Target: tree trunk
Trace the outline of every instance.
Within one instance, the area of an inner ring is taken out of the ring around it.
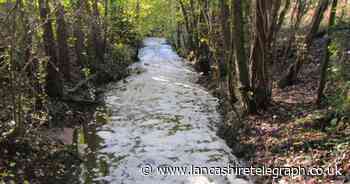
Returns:
[[[229,18],[230,16],[230,8],[226,0],[220,0],[220,9],[221,9],[220,13],[221,29],[221,33],[223,44],[222,58],[220,59],[219,64],[219,74],[220,78],[224,77],[227,73],[227,69],[231,68],[229,67],[230,63],[232,59],[232,55],[231,44],[232,46],[231,40],[232,42],[231,33],[231,23]],[[228,71],[231,73],[233,72],[233,68]]]
[[[324,13],[326,10],[329,4],[329,0],[320,0],[316,11],[312,19],[311,26],[311,27],[305,39],[305,43],[308,49],[311,46],[313,39],[319,29],[320,24],[323,18]]]
[[[102,31],[100,25],[100,14],[98,8],[98,0],[93,0],[92,5],[93,14],[92,18],[91,33],[90,37],[91,35],[90,45],[92,46],[94,53],[96,61],[97,60],[95,64],[97,64],[104,61],[104,51],[105,49],[103,43],[102,34],[101,36]],[[89,8],[88,4],[87,6],[86,4],[87,8]],[[89,3],[84,3],[87,4]]]
[[[277,33],[278,29],[278,20],[279,10],[281,6],[281,0],[272,0],[269,4],[271,3],[270,7],[267,12],[268,20],[267,25],[268,23],[268,28],[267,41],[269,45],[267,46],[269,47],[268,49],[272,47],[272,43],[274,43],[276,37],[275,36]]]
[[[281,28],[284,22],[286,15],[287,14],[291,4],[291,0],[286,0],[283,8],[280,14],[279,13],[277,24],[276,31],[279,31]]]
[[[304,42],[299,54],[298,54],[296,62],[290,67],[289,68],[287,73],[278,83],[279,87],[282,88],[294,84],[298,77],[299,72],[302,67],[302,66],[306,59],[306,55],[309,51],[314,37],[316,34],[318,30],[323,17],[324,13],[328,6],[329,2],[329,0],[320,0],[314,15],[312,19],[311,27],[308,33],[305,38]]]
[[[211,52],[209,46],[209,24],[208,26],[209,22],[206,21],[206,15],[209,11],[208,2],[207,0],[201,0],[200,3],[203,6],[199,9],[203,9],[200,12],[199,25],[199,30],[198,30],[200,39],[199,44],[198,57],[198,62],[200,70],[205,75],[209,75],[210,71],[210,56]]]
[[[63,87],[62,80],[60,75],[58,66],[59,66],[57,55],[57,53],[55,49],[55,44],[53,31],[52,26],[52,21],[50,17],[49,18],[50,11],[49,4],[48,0],[39,0],[40,16],[42,20],[43,24],[43,40],[45,52],[46,54],[49,58],[47,65],[47,70],[46,89],[47,95],[51,97],[58,98],[62,97],[63,93]]]
[[[135,7],[136,11],[136,22],[139,23],[140,19],[141,5],[141,4],[140,0],[137,0],[136,3],[136,9]]]
[[[182,25],[178,23],[177,22],[176,33],[176,48],[181,48],[182,47],[181,40],[181,31]]]
[[[103,42],[104,53],[107,53],[108,47],[108,33],[109,27],[108,29],[109,21],[108,15],[109,7],[108,0],[105,0],[104,3],[104,9],[105,13],[104,17],[104,21]]]
[[[56,25],[58,48],[58,61],[60,68],[61,69],[65,79],[69,81],[71,79],[70,74],[70,61],[67,40],[68,34],[67,36],[66,23],[64,17],[65,13],[64,12],[64,7],[59,3],[57,4],[56,19]]]
[[[244,26],[242,12],[242,1],[240,0],[236,0],[232,2],[232,6],[234,14],[233,15],[233,35],[235,35],[234,42],[234,53],[235,57],[237,74],[239,80],[240,88],[239,86],[241,96],[242,106],[244,111],[249,113],[250,112],[255,111],[252,107],[251,101],[249,97],[250,84],[249,80],[248,61],[246,55],[244,44]],[[231,65],[233,68],[232,64]]]
[[[21,35],[18,26],[18,19],[19,15],[21,20],[20,20],[23,26],[23,19],[21,10],[23,3],[19,0],[17,0],[16,3],[12,9],[13,13],[9,15],[8,19],[10,36],[8,48],[8,60],[9,62],[7,66],[8,70],[9,83],[8,94],[10,97],[10,102],[12,107],[11,112],[11,116],[12,114],[11,120],[15,122],[15,129],[11,133],[9,137],[13,138],[22,137],[25,133],[24,123],[21,118],[22,107],[21,106],[22,101],[21,97],[22,95],[21,88],[22,86],[21,79],[16,78],[17,72],[16,72],[19,68],[19,62],[25,57],[21,58],[22,53],[24,56],[24,53],[21,47],[23,46],[23,42],[18,42]],[[17,52],[22,51],[21,55]],[[22,43],[20,46],[18,43]]]
[[[187,46],[187,50],[192,51],[193,51],[194,47],[193,38],[193,32],[191,24],[189,19],[189,15],[188,15],[186,7],[183,1],[182,0],[178,0],[179,4],[180,4],[180,8],[184,18],[187,34],[187,38],[186,39],[188,43],[189,44],[185,44],[189,46]]]
[[[75,52],[77,56],[77,63],[78,63],[80,67],[84,67],[87,65],[86,60],[86,58],[83,53],[85,50],[86,49],[84,44],[85,40],[85,35],[83,31],[82,30],[82,16],[84,13],[84,5],[85,1],[83,0],[78,0],[77,3],[75,10],[76,14],[76,18],[75,22],[73,26],[74,32],[75,41],[74,44],[75,48]]]
[[[251,75],[251,87],[253,91],[253,96],[255,107],[251,108],[252,112],[256,111],[259,109],[265,109],[269,103],[271,98],[271,83],[268,68],[268,63],[270,59],[270,54],[268,50],[270,43],[268,39],[268,34],[269,36],[271,30],[269,30],[270,26],[269,24],[270,20],[269,13],[269,6],[272,1],[264,0],[256,0],[255,17],[255,32],[251,54],[250,58],[251,68],[250,67]]]
[[[292,25],[291,26],[290,30],[291,30],[288,36],[287,41],[286,47],[284,48],[283,55],[283,59],[281,60],[285,61],[287,60],[290,54],[290,49],[291,51],[292,44],[295,40],[295,38],[296,34],[299,29],[302,18],[303,18],[306,7],[306,2],[301,1],[303,0],[298,0],[296,3],[295,7],[293,8],[290,21]]]
[[[327,78],[327,71],[329,64],[330,56],[331,54],[328,48],[331,42],[330,31],[329,31],[335,23],[336,15],[336,9],[338,1],[339,0],[333,0],[332,6],[329,18],[329,22],[328,29],[326,36],[325,35],[326,42],[324,47],[325,55],[322,61],[321,68],[321,75],[319,83],[317,99],[317,104],[320,105],[323,97],[324,97],[324,90]]]

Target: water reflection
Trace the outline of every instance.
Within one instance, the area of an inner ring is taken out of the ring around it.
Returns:
[[[102,148],[101,144],[103,141],[103,139],[97,135],[97,126],[90,126],[85,124],[80,128],[76,130],[76,140],[77,150],[79,154],[83,159],[85,161],[81,165],[81,170],[80,179],[81,183],[86,184],[107,184],[103,181],[97,181],[96,179],[100,177],[107,176],[109,173],[109,168],[106,157],[110,157],[110,155],[100,155],[96,153]]]

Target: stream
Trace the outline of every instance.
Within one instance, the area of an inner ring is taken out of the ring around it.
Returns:
[[[80,178],[82,183],[131,184],[222,184],[230,183],[234,184],[249,183],[246,179],[240,178],[234,175],[217,176],[213,175],[191,175],[173,176],[156,173],[157,167],[171,166],[192,167],[226,167],[237,160],[223,139],[216,135],[218,125],[221,121],[221,116],[217,111],[218,99],[214,97],[203,87],[196,83],[199,75],[179,57],[165,39],[159,38],[146,38],[144,42],[144,46],[139,53],[140,61],[131,67],[143,71],[133,75],[124,80],[110,85],[106,94],[106,103],[111,112],[110,122],[93,130],[86,130],[90,136],[79,136],[80,142],[85,142],[86,146],[80,145],[87,153],[87,162],[81,165],[82,171]],[[154,167],[147,176],[140,169],[145,167]]]

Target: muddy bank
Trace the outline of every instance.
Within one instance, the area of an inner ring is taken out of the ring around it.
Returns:
[[[79,152],[79,135],[81,140],[82,134],[89,135],[89,129],[95,127],[103,125],[108,117],[108,113],[104,103],[104,97],[105,85],[111,82],[120,80],[130,75],[131,70],[128,70],[128,66],[136,61],[138,49],[129,49],[128,56],[122,57],[123,60],[116,58],[115,62],[106,61],[102,66],[88,76],[78,76],[72,81],[66,83],[65,94],[62,99],[52,99],[48,98],[42,105],[40,109],[30,112],[24,120],[26,128],[25,136],[21,137],[15,137],[10,134],[15,124],[11,127],[5,127],[0,126],[0,135],[2,135],[0,142],[0,183],[28,183],[35,184],[48,183],[57,184],[68,183],[77,184],[82,182],[79,179],[82,172],[81,164],[86,162],[87,158],[86,155]],[[77,73],[81,72],[77,68]]]

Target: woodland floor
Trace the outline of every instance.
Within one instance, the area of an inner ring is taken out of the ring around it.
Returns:
[[[328,114],[333,110],[326,104],[320,108],[315,105],[318,84],[321,53],[322,40],[317,40],[313,49],[311,62],[304,65],[297,84],[283,89],[273,88],[273,97],[272,102],[268,109],[259,115],[251,115],[246,119],[247,129],[240,136],[240,144],[246,147],[250,148],[250,153],[242,155],[244,160],[248,160],[254,166],[276,167],[283,166],[299,166],[309,168],[314,167],[335,168],[336,166],[341,169],[343,176],[336,177],[330,176],[310,177],[312,176],[287,177],[279,178],[275,180],[271,178],[257,178],[258,183],[277,183],[277,181],[285,183],[304,183],[308,184],[345,183],[350,182],[350,128],[349,119],[344,119],[340,120]],[[276,80],[286,68],[289,64],[282,61],[273,73]],[[327,92],[331,93],[332,86],[336,84],[328,84]]]

